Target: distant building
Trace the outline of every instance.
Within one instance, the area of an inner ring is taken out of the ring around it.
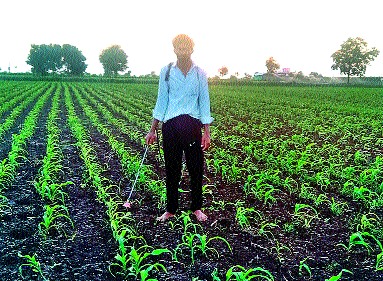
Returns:
[[[290,68],[283,68],[282,71],[282,73],[287,74],[291,73],[290,72]]]
[[[263,78],[263,73],[257,72],[255,72],[253,76],[253,79],[256,80],[262,80]]]
[[[281,77],[285,77],[290,76],[288,75],[292,72],[290,72],[290,68],[282,68],[282,72],[278,71],[280,72],[277,72],[277,76]]]

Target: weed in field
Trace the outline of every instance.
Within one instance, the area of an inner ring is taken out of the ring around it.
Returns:
[[[295,228],[295,227],[294,223],[291,223],[287,222],[283,224],[283,228],[284,232],[289,233],[290,233],[294,232]]]
[[[213,196],[213,189],[211,188],[215,188],[215,185],[211,184],[204,184],[202,187],[202,192],[204,196],[209,195]]]

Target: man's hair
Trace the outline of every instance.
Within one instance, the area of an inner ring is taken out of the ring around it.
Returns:
[[[188,35],[184,34],[179,34],[173,39],[172,43],[174,48],[178,47],[179,46],[187,46],[192,48],[193,50],[194,46],[194,42],[193,41]]]

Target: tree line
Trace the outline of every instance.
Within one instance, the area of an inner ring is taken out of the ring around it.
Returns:
[[[46,44],[38,45],[32,44],[26,63],[32,66],[32,73],[43,75],[50,73],[64,73],[70,75],[83,75],[87,67],[86,58],[77,47],[67,44],[61,46],[56,44],[44,45]],[[342,44],[340,49],[336,51],[332,54],[333,64],[331,67],[334,71],[339,69],[341,74],[347,75],[349,81],[350,76],[357,76],[361,77],[365,74],[367,67],[380,53],[375,47],[371,48],[367,48],[367,42],[358,36],[357,38],[349,38]],[[105,75],[110,76],[115,75],[127,69],[127,55],[119,45],[113,45],[101,51],[99,58],[100,62],[103,66]],[[269,57],[266,61],[267,75],[273,75],[281,67],[273,57]],[[218,70],[221,77],[228,73],[228,68],[225,65]],[[313,71],[312,74],[321,75]]]
[[[368,48],[367,43],[365,40],[359,37],[353,38],[349,37],[346,41],[341,44],[341,48],[333,53],[331,57],[333,60],[333,64],[330,69],[337,70],[339,69],[341,74],[347,75],[348,83],[351,76],[357,76],[362,77],[365,73],[368,65],[379,55],[380,51],[374,47]],[[273,57],[269,57],[266,61],[267,75],[273,75],[280,69],[280,65]],[[228,69],[225,65],[218,70],[221,77],[228,74]],[[316,72],[310,72],[312,76],[320,77],[321,75]],[[301,71],[297,74],[303,76]]]
[[[64,74],[71,75],[76,75],[76,76],[85,74],[87,66],[85,62],[86,58],[78,48],[69,44],[64,44],[63,46],[56,44],[48,44],[50,45],[42,44],[40,45],[32,44],[26,63],[32,66],[31,71],[35,74],[44,76],[50,73]],[[100,62],[103,66],[105,75],[117,75],[119,72],[127,69],[127,55],[121,48],[119,45],[113,45],[101,51],[99,58]]]

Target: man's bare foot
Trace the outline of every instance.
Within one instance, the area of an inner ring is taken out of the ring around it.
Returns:
[[[193,212],[196,217],[198,221],[203,222],[201,221],[205,221],[207,220],[207,216],[200,210],[197,210]]]
[[[169,218],[174,216],[175,215],[168,212],[165,212],[162,216],[157,218],[157,221],[164,222],[169,219]]]

